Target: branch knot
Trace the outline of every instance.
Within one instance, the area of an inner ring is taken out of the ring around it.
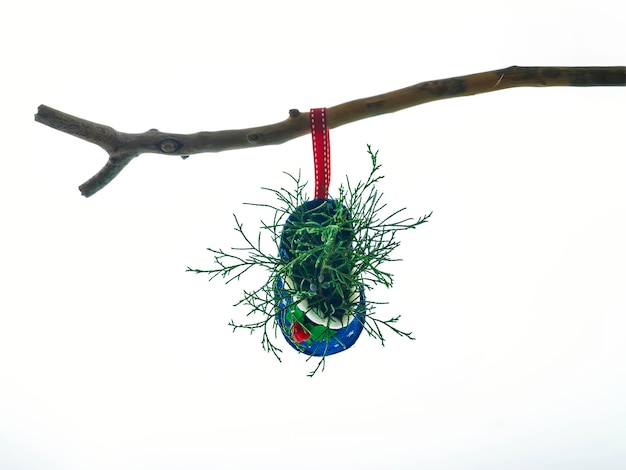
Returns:
[[[176,152],[183,147],[183,144],[179,141],[173,138],[167,138],[160,141],[158,146],[160,150],[164,153],[171,154]]]

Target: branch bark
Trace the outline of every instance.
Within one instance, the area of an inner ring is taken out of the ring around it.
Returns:
[[[309,113],[293,109],[289,111],[289,117],[282,122],[254,128],[185,134],[164,133],[154,129],[138,134],[120,132],[108,126],[96,123],[70,115],[41,104],[34,120],[43,124],[100,146],[110,155],[108,161],[99,172],[78,188],[87,198],[103,188],[134,158],[143,153],[181,155],[183,159],[191,154],[239,149],[268,145],[277,145],[309,133]],[[327,108],[327,121],[329,128],[334,128],[356,121],[396,111],[437,100],[472,95],[517,87],[573,86],[579,87],[596,86],[626,86],[626,66],[598,67],[512,67],[474,74],[425,82],[376,96],[351,101]]]

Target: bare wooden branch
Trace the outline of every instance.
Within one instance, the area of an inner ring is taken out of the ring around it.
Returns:
[[[266,145],[277,145],[309,133],[309,113],[291,109],[287,120],[273,124],[254,128],[185,134],[164,133],[154,129],[138,134],[123,133],[112,128],[67,114],[44,105],[40,105],[34,120],[43,124],[101,146],[110,155],[107,163],[97,174],[78,188],[85,197],[91,196],[108,184],[132,159],[143,153],[179,155],[186,159],[190,154],[248,148]],[[508,68],[463,76],[424,82],[384,94],[340,104],[327,109],[327,123],[331,129],[345,124],[437,100],[472,95],[517,87],[580,86],[626,86],[626,66],[598,67],[525,67],[513,66]]]

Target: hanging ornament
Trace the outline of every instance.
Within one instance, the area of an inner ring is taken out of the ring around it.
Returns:
[[[346,350],[353,346],[363,331],[385,344],[381,326],[387,327],[399,335],[413,339],[410,334],[395,327],[400,315],[384,320],[375,316],[375,304],[366,300],[366,292],[376,285],[393,286],[393,275],[381,268],[399,243],[396,232],[413,228],[427,221],[431,213],[417,220],[400,217],[403,208],[384,217],[381,211],[387,207],[375,186],[383,177],[378,174],[377,153],[368,148],[372,169],[366,181],[354,185],[347,179],[340,187],[336,198],[330,195],[330,138],[325,108],[313,108],[310,113],[315,177],[314,198],[308,199],[305,192],[306,183],[301,183],[300,178],[289,175],[295,184],[295,191],[269,189],[277,198],[280,204],[251,204],[274,210],[273,223],[262,223],[261,231],[269,232],[275,247],[271,255],[261,247],[261,233],[255,240],[244,233],[242,225],[235,216],[236,228],[244,240],[244,245],[230,252],[208,248],[218,266],[214,270],[187,269],[192,272],[209,274],[211,280],[220,275],[229,281],[237,280],[252,267],[260,267],[266,270],[268,277],[263,285],[251,291],[244,291],[244,297],[235,305],[247,305],[250,309],[248,316],[261,319],[245,324],[230,322],[234,329],[262,330],[262,347],[280,359],[281,350],[271,341],[278,336],[278,328],[289,345],[300,353],[321,358],[311,375],[324,366],[326,357]]]
[[[365,298],[363,284],[355,282],[355,260],[353,254],[354,228],[348,208],[334,200],[327,197],[330,184],[330,142],[325,108],[311,109],[310,115],[315,175],[315,198],[299,206],[289,216],[284,225],[279,248],[281,258],[288,263],[293,262],[291,277],[277,277],[276,296],[278,312],[277,321],[288,343],[295,349],[308,355],[325,357],[345,350],[352,346],[360,335],[365,323]]]

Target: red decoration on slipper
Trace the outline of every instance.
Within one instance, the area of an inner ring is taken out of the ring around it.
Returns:
[[[298,322],[294,322],[291,327],[291,330],[292,336],[297,342],[301,342],[305,341],[311,337],[310,333],[304,329],[302,325]]]

